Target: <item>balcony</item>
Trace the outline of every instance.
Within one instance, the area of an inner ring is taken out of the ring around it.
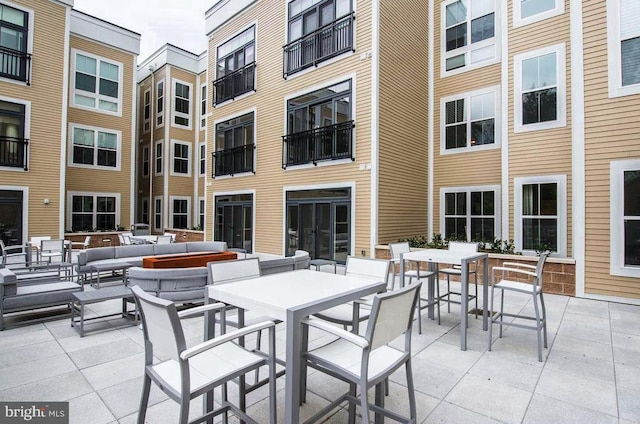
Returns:
[[[315,31],[289,43],[283,47],[284,51],[284,59],[283,78],[312,66],[316,66],[320,63],[348,51],[354,51],[353,46],[353,22],[356,16],[352,13],[320,28]]]
[[[231,100],[242,94],[255,90],[255,70],[256,64],[253,62],[241,68],[214,81],[215,93],[215,104],[219,104],[226,101]]]
[[[0,167],[23,168],[26,172],[28,169],[27,161],[28,147],[28,140],[19,138],[0,136]]]
[[[312,163],[317,166],[317,162],[341,159],[349,159],[354,160],[353,153],[352,130],[355,126],[353,121],[346,122],[283,136],[283,167]]]
[[[12,79],[25,82],[27,85],[31,85],[29,80],[31,61],[31,54],[3,47],[0,46],[0,77]]]
[[[212,178],[228,175],[231,176],[242,173],[255,173],[254,168],[254,157],[255,143],[228,149],[220,150],[212,154],[214,167]]]

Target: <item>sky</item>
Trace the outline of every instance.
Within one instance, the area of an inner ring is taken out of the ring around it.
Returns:
[[[140,54],[138,59],[139,63],[166,43],[175,45],[196,54],[202,53],[207,47],[207,38],[205,34],[205,28],[204,13],[218,0],[111,0],[107,1],[91,0],[74,0],[74,9],[107,21],[141,34]]]

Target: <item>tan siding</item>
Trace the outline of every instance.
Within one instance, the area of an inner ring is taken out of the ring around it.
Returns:
[[[427,184],[428,168],[427,145],[428,101],[427,64],[428,51],[427,4],[406,0],[385,0],[380,2],[380,42],[379,143],[379,219],[378,244],[396,241],[400,238],[426,233],[428,214],[428,189]]]
[[[637,117],[640,113],[640,94],[608,99],[606,3],[601,1],[585,0],[583,4],[584,46],[585,92],[586,225],[585,238],[586,242],[585,293],[611,296],[640,298],[640,280],[636,278],[629,278],[610,275],[610,179],[610,161],[640,157],[640,149],[638,142],[640,127]]]

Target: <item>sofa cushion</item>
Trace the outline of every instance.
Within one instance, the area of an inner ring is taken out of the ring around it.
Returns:
[[[15,296],[7,297],[3,300],[3,308],[5,311],[12,310],[20,310],[67,303],[72,301],[72,293],[81,291],[82,287],[74,282],[56,282],[37,284],[33,284],[17,287],[17,292]]]
[[[150,244],[142,244],[140,245],[120,246],[115,249],[115,257],[116,259],[132,257],[154,256],[154,246]]]
[[[204,289],[207,284],[207,271],[206,267],[186,268],[152,269],[133,267],[128,270],[129,282],[129,286],[138,285],[144,290],[162,298],[174,301],[174,302],[200,300],[204,300]]]
[[[276,259],[271,258],[263,260],[264,259],[260,259],[260,265],[261,275],[266,275],[284,272],[293,271],[295,266],[295,263],[293,257],[280,257]]]
[[[218,252],[227,251],[227,242],[219,242],[213,241],[215,242],[189,242],[185,243],[187,246],[187,252],[201,252],[205,251]]]
[[[111,259],[115,258],[115,247],[102,247],[98,248],[93,248],[85,250],[80,252],[78,258],[78,265],[81,266],[93,261],[105,259]]]
[[[3,288],[3,292],[5,297],[15,295],[17,290],[17,275],[10,270],[6,268],[0,268],[0,284]]]
[[[168,244],[159,244],[153,245],[153,249],[154,255],[178,254],[179,253],[187,253],[187,248],[186,243],[172,243]]]

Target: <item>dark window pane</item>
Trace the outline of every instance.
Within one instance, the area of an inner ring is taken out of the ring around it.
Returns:
[[[494,37],[495,33],[494,20],[494,13],[492,13],[476,19],[471,21],[471,43],[477,42]]]
[[[460,125],[450,126],[446,128],[446,148],[449,149],[457,148],[466,147],[466,141],[467,137],[466,133],[467,127],[465,123]]]
[[[111,150],[98,150],[98,165],[103,166],[116,167],[116,152]],[[147,173],[148,171],[148,163],[147,165]]]
[[[445,106],[446,108],[446,124],[451,124],[465,121],[464,120],[464,99],[458,99],[458,100],[447,102]]]
[[[483,215],[494,215],[495,211],[494,212],[495,206],[495,193],[492,191],[488,191],[483,193]]]
[[[76,74],[75,88],[81,90],[90,92],[95,93],[96,89],[96,78],[97,77],[77,72]]]
[[[450,51],[458,48],[466,46],[467,26],[466,22],[463,23],[451,28],[446,29],[446,51]]]
[[[624,216],[630,217],[633,216],[640,216],[640,170],[636,170],[632,171],[624,171]]]
[[[557,219],[549,219],[529,218],[527,219],[523,219],[523,249],[530,250],[535,250],[541,247],[542,243],[548,245],[552,251],[557,251]]]
[[[482,192],[472,192],[471,195],[471,212],[470,210],[471,215],[482,215]]]
[[[115,98],[119,97],[118,96],[118,83],[113,81],[102,79],[100,79],[100,94]]]
[[[175,119],[175,124],[180,125],[187,126],[189,125],[189,121],[188,118],[185,118],[176,116]]]
[[[178,98],[175,99],[176,112],[185,113],[189,113],[189,101],[184,99]]]
[[[622,85],[625,86],[640,83],[640,37],[634,38],[622,41],[621,46],[621,56],[622,78]]]
[[[93,229],[92,224],[93,226],[93,219],[91,214],[72,214],[72,231],[92,231]]]
[[[477,145],[492,144],[495,142],[495,130],[494,119],[486,119],[488,120],[477,121],[471,123],[471,146]]]
[[[471,218],[471,241],[480,242],[489,242],[493,241],[494,235],[494,218]]]
[[[96,214],[96,230],[112,230],[116,229],[115,220],[115,215],[111,214]]]
[[[625,238],[625,266],[640,266],[640,221],[636,220],[625,220],[624,224]]]
[[[446,193],[445,196],[445,214],[448,215],[454,215],[455,213],[455,193]]]
[[[446,59],[446,69],[447,71],[463,67],[465,66],[465,56],[466,55],[462,54],[449,58]]]
[[[552,88],[533,92],[525,93],[522,96],[523,101],[522,110],[522,115],[523,125],[541,122],[552,121],[557,119],[557,90]]]
[[[449,240],[466,240],[466,218],[445,218],[445,230],[444,237]]]
[[[93,165],[93,148],[86,148],[78,146],[74,146],[73,151],[73,163],[80,164],[86,164]]]
[[[466,215],[466,193],[464,192],[459,192],[461,193],[456,193],[456,214],[459,215]]]
[[[557,215],[557,183],[549,183],[547,184],[540,184],[540,215],[550,215],[554,216]]]

